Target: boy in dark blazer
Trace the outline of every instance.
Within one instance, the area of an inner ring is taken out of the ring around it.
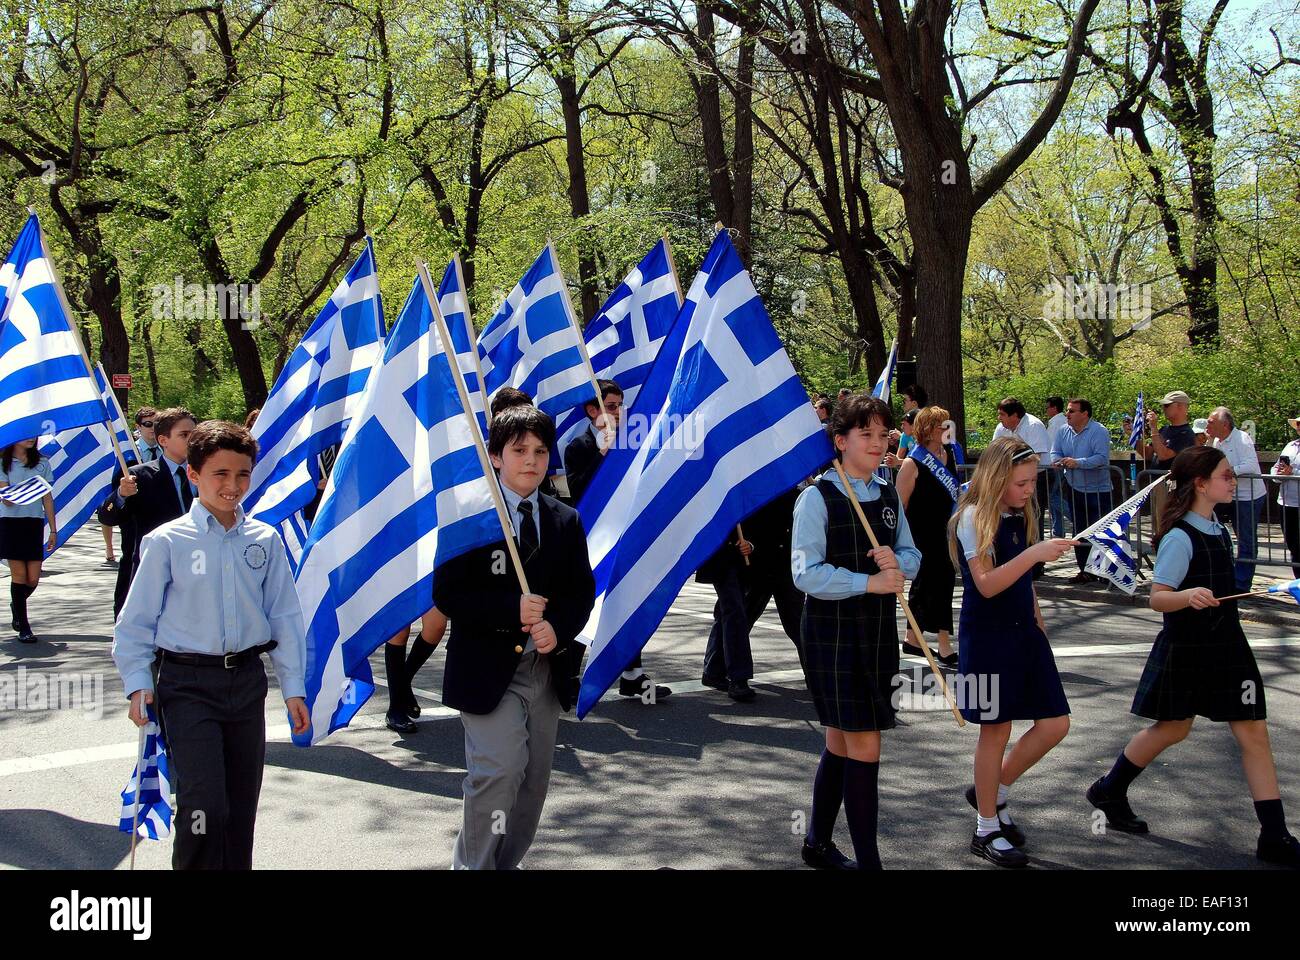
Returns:
[[[583,529],[576,511],[539,491],[555,441],[554,421],[532,406],[517,406],[492,419],[487,449],[498,474],[531,593],[523,595],[504,540],[469,552],[438,567],[434,579],[434,604],[451,620],[441,700],[462,713],[467,771],[463,786],[463,824],[454,849],[453,864],[456,869],[514,869],[523,859],[535,835],[548,787],[560,715],[576,702],[584,646],[575,640],[594,606],[595,588]]]
[[[189,509],[194,497],[193,488],[186,474],[188,440],[197,422],[186,408],[175,407],[163,411],[154,418],[154,438],[161,455],[151,461],[131,466],[124,476],[119,470],[114,477],[115,489],[101,508],[101,519],[108,524],[121,526],[123,540],[122,553],[114,595],[114,617],[120,613],[139,564],[139,546],[144,537],[162,524],[180,516]]]

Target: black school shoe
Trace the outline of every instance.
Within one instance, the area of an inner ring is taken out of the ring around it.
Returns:
[[[418,726],[415,722],[402,712],[394,712],[390,710],[386,714],[386,727],[391,730],[400,734],[407,735],[414,733],[418,730]]]
[[[1265,840],[1262,835],[1258,842],[1257,851],[1257,858],[1264,862],[1300,870],[1300,840],[1289,834],[1280,839]]]
[[[1006,828],[1005,825],[1000,829],[981,838],[977,833],[973,835],[970,847],[971,852],[999,866],[1011,868],[1026,867],[1029,863],[1029,859],[1022,851],[1014,847],[1009,850],[1001,850],[994,847],[993,842],[1000,838],[1010,840],[1004,832]]]
[[[1145,834],[1149,832],[1148,824],[1136,816],[1128,802],[1127,797],[1114,798],[1107,794],[1101,786],[1102,780],[1100,778],[1087,789],[1086,798],[1090,804],[1105,814],[1109,828],[1132,834]]]
[[[705,686],[719,691],[726,692],[728,688],[728,681],[726,677],[715,680],[711,680],[707,678],[702,678],[701,683]]]
[[[756,693],[748,684],[748,680],[730,680],[727,687],[727,693],[730,698],[738,702],[747,703],[756,700]]]
[[[801,854],[804,863],[815,869],[826,870],[857,870],[857,865],[855,861],[848,858],[830,841],[811,845],[805,837],[803,844]]]
[[[1027,839],[1022,830],[1014,823],[1008,824],[1002,823],[999,817],[999,826],[1001,833],[1014,847],[1019,848],[1025,846]],[[972,784],[965,793],[966,798],[971,807],[978,812],[978,806],[975,788]],[[996,806],[999,813],[1007,808],[1007,803]]]
[[[621,697],[643,699],[645,695],[653,686],[653,694],[648,702],[655,703],[672,695],[672,689],[662,685],[654,685],[647,675],[643,675],[631,680],[620,677],[619,686],[619,693]]]

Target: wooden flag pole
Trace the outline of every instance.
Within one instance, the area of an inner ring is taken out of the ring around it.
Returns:
[[[139,735],[139,747],[137,751],[136,781],[135,786],[131,833],[130,856],[130,870],[134,870],[137,840],[140,800],[143,784],[144,753],[147,739],[146,726],[140,726]],[[141,696],[141,708],[145,707]]]
[[[684,302],[684,297],[678,273],[676,268],[669,236],[667,228],[665,226],[662,236],[665,246],[667,256],[667,260],[674,283],[676,294],[677,305],[680,309]]]
[[[121,419],[124,424],[129,424],[123,410],[122,410],[112,389],[109,378],[103,368],[101,363],[96,362],[95,367],[106,384],[110,384],[109,396],[113,405],[113,412]],[[137,464],[143,462],[142,455],[135,438],[128,433]],[[110,424],[110,433],[115,435],[115,431]]]
[[[901,590],[897,596],[909,624],[921,643],[921,647],[932,671],[938,680],[959,727],[964,726],[966,722],[960,713],[949,689],[944,676],[924,639],[924,635],[916,621],[904,594]],[[838,457],[835,457],[833,463],[855,512],[867,534],[874,549],[880,545],[851,486],[849,479]]]
[[[1246,597],[1267,594],[1273,591],[1269,589],[1262,590],[1240,593],[1223,597],[1217,597],[1216,599],[1221,601],[1238,599]]]
[[[80,334],[73,326],[73,312],[65,296],[57,267],[50,253],[46,238],[34,208],[28,207],[28,211],[36,220],[42,253],[54,280],[54,287],[60,304],[69,322],[69,331],[77,345],[86,369],[87,376],[91,383],[95,383],[93,369]],[[105,424],[119,465],[124,476],[129,472],[111,420],[106,420]]]
[[[426,265],[423,261],[417,261],[417,270],[431,309],[431,313],[441,341],[464,414],[469,423],[477,454],[491,493],[507,547],[521,589],[524,594],[531,594],[516,544],[513,525],[508,514],[502,493],[498,486],[499,480],[489,460],[487,450],[475,417],[470,407],[467,389],[458,364],[454,364],[449,350],[454,350],[445,319],[441,313]],[[521,646],[515,652],[522,652]]]
[[[564,280],[556,252],[552,240],[548,237],[547,243],[560,283],[560,290],[569,321],[575,333],[580,354],[593,387],[598,420],[603,418],[603,399],[599,382],[594,372],[581,327],[578,323],[576,315],[567,286]],[[612,435],[613,431],[605,427],[601,428],[608,434]]]
[[[490,424],[492,418],[484,381],[484,376],[478,351],[477,332],[472,321],[472,316],[460,258],[458,250],[453,256],[453,262],[457,277],[458,284],[464,303],[464,309],[467,331],[470,337],[471,350],[479,385],[479,389],[485,404],[485,419]]]

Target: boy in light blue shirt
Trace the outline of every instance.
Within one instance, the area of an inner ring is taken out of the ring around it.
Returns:
[[[260,654],[270,652],[295,734],[307,731],[310,721],[305,702],[305,636],[301,610],[282,541],[271,526],[245,516],[239,502],[247,492],[258,445],[246,429],[233,423],[211,420],[195,428],[188,440],[188,476],[199,494],[187,513],[157,528],[143,539],[138,570],[116,625],[113,656],[130,700],[129,718],[139,726],[147,724],[146,706],[156,703],[179,791],[173,863],[175,869],[250,869],[256,813],[265,755],[265,705],[267,681]]]

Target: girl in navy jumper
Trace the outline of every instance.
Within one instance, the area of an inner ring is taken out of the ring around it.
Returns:
[[[977,826],[970,851],[1001,866],[1020,867],[1029,863],[1021,848],[1026,838],[1007,811],[1010,786],[1064,738],[1069,727],[1069,708],[1044,629],[1032,579],[1034,565],[1057,560],[1075,544],[1063,538],[1038,542],[1036,495],[1038,455],[1018,437],[994,440],[981,455],[977,469],[949,525],[949,544],[962,575],[963,593],[959,629],[959,702],[964,718],[981,726],[974,764],[975,784],[966,791],[967,800],[977,811]],[[1014,720],[1033,720],[1033,726],[1006,752]]]
[[[1159,522],[1155,542],[1157,553],[1150,603],[1152,609],[1163,614],[1164,624],[1143,671],[1131,713],[1156,721],[1130,739],[1108,775],[1095,782],[1085,794],[1092,805],[1105,813],[1110,827],[1128,833],[1148,833],[1148,825],[1134,814],[1126,798],[1129,785],[1158,755],[1187,736],[1197,715],[1228,724],[1241,750],[1244,770],[1261,828],[1257,848],[1258,859],[1295,868],[1300,867],[1300,842],[1287,830],[1267,727],[1263,681],[1239,620],[1236,600],[1222,598],[1236,594],[1232,541],[1214,516],[1215,505],[1233,502],[1236,480],[1232,467],[1218,448],[1200,447],[1181,451],[1172,463],[1167,484],[1172,488]]]

